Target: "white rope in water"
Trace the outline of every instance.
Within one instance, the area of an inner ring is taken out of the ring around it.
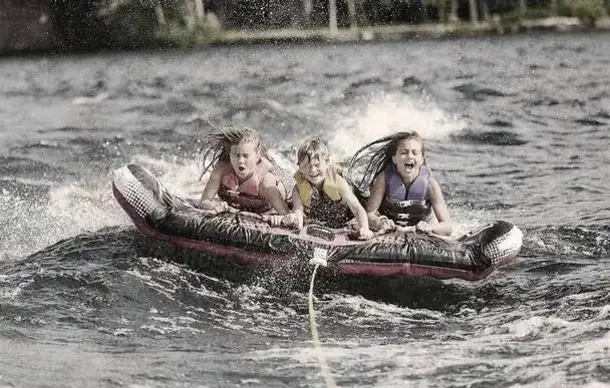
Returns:
[[[336,385],[329,366],[325,358],[318,336],[315,320],[315,314],[313,306],[313,289],[316,272],[320,264],[326,265],[325,261],[321,263],[313,259],[309,262],[315,265],[311,279],[308,299],[309,311],[309,317],[310,329],[317,359],[320,365],[326,386],[327,387],[336,387]]]

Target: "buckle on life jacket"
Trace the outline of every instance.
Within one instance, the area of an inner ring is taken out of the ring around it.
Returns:
[[[424,206],[425,202],[424,201],[416,200],[405,200],[401,201],[395,202],[395,206],[399,208],[400,209],[404,209],[408,208],[412,206]]]

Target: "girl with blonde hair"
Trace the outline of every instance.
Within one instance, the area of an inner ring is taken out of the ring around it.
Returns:
[[[313,137],[302,143],[298,151],[298,170],[294,176],[296,183],[292,194],[293,206],[292,213],[284,218],[284,224],[297,226],[300,230],[303,226],[303,217],[307,216],[332,228],[339,228],[345,226],[355,215],[358,226],[359,238],[368,239],[372,237],[372,233],[369,228],[366,212],[355,195],[351,186],[337,167],[330,162],[330,153],[327,145],[318,137]]]
[[[282,170],[275,162],[263,145],[260,136],[257,131],[246,127],[228,127],[206,135],[202,141],[203,145],[200,150],[200,156],[203,162],[203,171],[200,178],[212,168],[211,174],[203,192],[199,204],[199,208],[221,212],[228,210],[230,206],[240,210],[261,214],[274,210],[280,215],[284,215],[290,212],[285,201],[288,194],[285,186],[278,178]],[[270,223],[275,226],[279,225],[282,220],[281,216],[269,217]]]

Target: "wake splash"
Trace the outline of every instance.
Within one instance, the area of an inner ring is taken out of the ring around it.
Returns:
[[[401,131],[416,131],[425,139],[440,139],[466,128],[466,123],[460,118],[443,110],[428,96],[423,94],[416,98],[412,96],[401,94],[382,94],[372,98],[366,105],[358,107],[351,107],[349,112],[344,112],[335,125],[329,140],[329,144],[338,161],[349,158],[360,148],[366,144],[379,138]]]
[[[38,197],[24,196],[19,193],[19,189],[11,190],[5,189],[0,192],[0,207],[3,215],[0,224],[0,260],[16,257],[25,257],[60,240],[69,238],[81,233],[97,230],[108,226],[127,225],[129,220],[116,204],[111,193],[109,181],[100,180],[93,183],[79,182],[72,182],[49,188],[47,193]]]

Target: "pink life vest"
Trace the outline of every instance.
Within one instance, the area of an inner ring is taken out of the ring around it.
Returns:
[[[259,186],[269,169],[263,160],[257,166],[253,174],[247,179],[240,183],[239,179],[235,172],[230,164],[227,165],[221,179],[221,184],[218,194],[221,199],[225,201],[231,206],[241,210],[257,213],[263,213],[270,210],[272,206],[268,201],[260,196],[259,191]]]

